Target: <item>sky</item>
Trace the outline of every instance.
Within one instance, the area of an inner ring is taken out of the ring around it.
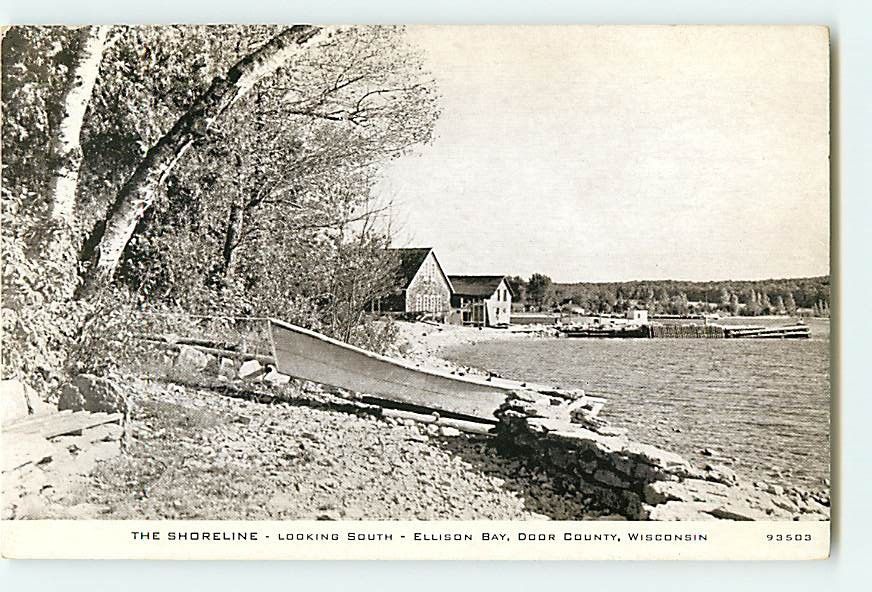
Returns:
[[[829,274],[829,142],[828,39],[826,29],[815,27],[411,27],[406,34],[421,49],[441,95],[441,114],[431,143],[389,165],[378,190],[395,204],[396,246],[431,246],[449,274],[546,274],[559,282],[649,279],[713,280],[816,276]]]

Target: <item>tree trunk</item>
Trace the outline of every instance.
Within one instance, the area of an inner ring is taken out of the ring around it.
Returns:
[[[239,199],[231,205],[225,233],[225,237],[223,249],[223,276],[226,280],[232,276],[235,258],[235,251],[239,241],[242,232],[244,207],[242,203],[241,194]]]
[[[177,121],[174,125],[146,154],[143,160],[119,192],[108,214],[103,232],[98,241],[78,297],[85,297],[93,293],[98,287],[111,281],[127,244],[132,236],[139,220],[154,201],[157,189],[178,161],[197,139],[205,135],[211,125],[260,80],[272,73],[322,29],[308,25],[295,25],[281,32],[260,48],[237,62],[223,78],[217,77],[211,85]]]
[[[109,28],[108,26],[90,26],[82,43],[81,52],[73,73],[73,81],[63,101],[63,115],[55,138],[52,152],[57,162],[52,178],[51,217],[57,223],[72,227],[75,197],[82,157],[80,142],[80,135],[86,110],[97,78]]]
[[[73,232],[75,225],[75,201],[80,169],[83,157],[80,142],[80,136],[85,114],[96,82],[109,30],[109,26],[90,26],[83,34],[81,48],[74,67],[72,81],[62,101],[62,114],[58,129],[52,140],[51,153],[56,164],[51,172],[49,205],[52,230],[47,234],[43,258],[56,263],[63,263],[63,273],[70,281],[61,282],[58,287],[63,287],[65,297],[72,297],[77,271],[75,251],[73,244]]]

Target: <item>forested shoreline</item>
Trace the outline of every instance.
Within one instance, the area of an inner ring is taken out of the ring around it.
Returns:
[[[682,315],[716,312],[734,315],[754,316],[765,315],[789,315],[830,316],[830,276],[802,278],[754,280],[690,281],[662,280],[592,283],[555,283],[543,274],[534,274],[528,281],[516,276],[509,278],[519,306],[537,310],[578,307],[593,313],[622,313],[633,307],[648,309],[650,313]]]

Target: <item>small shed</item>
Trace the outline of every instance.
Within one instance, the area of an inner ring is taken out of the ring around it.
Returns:
[[[451,275],[449,279],[453,289],[451,304],[453,309],[459,311],[463,324],[470,324],[480,326],[508,326],[511,321],[511,307],[513,295],[511,288],[506,280],[506,276],[498,275],[477,276],[473,275]]]
[[[642,309],[633,308],[626,311],[626,316],[627,320],[634,323],[643,324],[648,324],[648,310]]]

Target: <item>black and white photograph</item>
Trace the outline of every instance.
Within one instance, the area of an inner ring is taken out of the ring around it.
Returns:
[[[717,544],[698,529],[727,522],[824,523],[826,540],[777,528],[748,546],[799,536],[826,557],[831,513],[831,386],[830,181],[830,36],[823,26],[184,25],[6,26],[2,45],[2,520],[21,527],[89,521],[186,525],[167,534],[180,540],[287,541],[288,549],[336,536],[438,552],[466,539],[460,522],[479,525],[475,541],[565,541],[564,559],[585,542],[648,543]],[[271,530],[197,528],[197,521],[283,524]],[[392,523],[415,523],[401,534],[387,532]],[[451,557],[481,558],[472,546]],[[7,537],[3,553],[20,554]]]

